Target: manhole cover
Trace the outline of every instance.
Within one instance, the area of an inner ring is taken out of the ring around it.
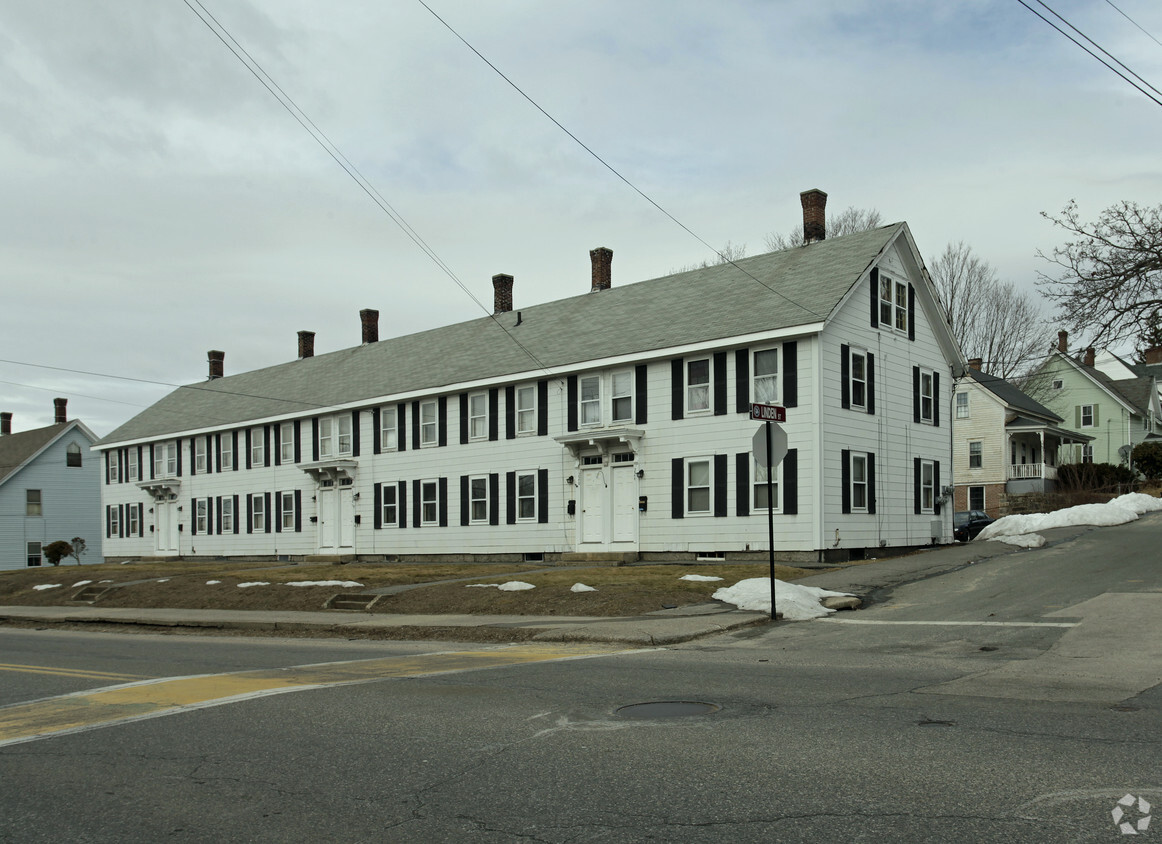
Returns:
[[[652,719],[681,717],[711,714],[720,710],[721,706],[711,703],[692,701],[659,701],[628,705],[618,708],[614,713],[622,717],[633,719]]]

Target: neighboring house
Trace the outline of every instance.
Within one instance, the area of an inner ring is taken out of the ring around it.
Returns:
[[[592,284],[584,295],[513,311],[511,275],[494,275],[494,315],[380,342],[377,311],[363,310],[363,345],[315,357],[312,332],[299,332],[299,361],[223,378],[222,352],[211,352],[210,381],[178,389],[101,440],[108,557],[117,559],[162,555],[193,557],[556,560],[764,559],[767,549],[768,503],[775,514],[775,549],[786,558],[850,558],[881,547],[909,547],[951,540],[951,515],[941,508],[950,474],[949,394],[963,363],[906,223],[828,240],[824,238],[824,192],[803,193],[806,246],[613,288],[610,249],[591,251]],[[775,470],[773,498],[768,502],[764,470],[752,459],[750,402],[784,405],[789,452]]]
[[[1005,380],[980,371],[981,360],[970,360],[965,376],[957,382],[953,395],[953,470],[955,481],[955,507],[956,511],[981,510],[996,518],[1003,514],[1003,496],[1035,492],[1051,492],[1056,488],[1058,454],[1062,445],[1086,444],[1093,438],[1064,430],[1062,418]]]
[[[1092,442],[1071,446],[1059,456],[1059,463],[1089,462],[1127,464],[1131,448],[1140,442],[1162,438],[1162,408],[1159,401],[1157,364],[1129,365],[1112,355],[1106,355],[1101,368],[1096,367],[1096,354],[1092,348],[1086,349],[1079,360],[1068,353],[1068,335],[1061,330],[1056,348],[1030,378],[1037,395],[1047,407],[1063,417],[1065,426],[1076,432],[1092,437]]]
[[[85,539],[87,550],[81,562],[101,562],[103,531],[101,523],[100,463],[98,457],[89,450],[98,439],[82,422],[67,420],[66,399],[57,398],[55,402],[55,421],[53,425],[12,434],[12,413],[0,413],[0,570],[42,565],[42,546],[57,540]]]

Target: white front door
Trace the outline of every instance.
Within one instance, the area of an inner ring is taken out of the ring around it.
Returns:
[[[334,503],[336,496],[334,486],[320,486],[316,493],[318,546],[320,551],[333,550],[335,546],[334,517]],[[330,482],[324,481],[324,485]]]
[[[336,495],[336,508],[337,536],[340,549],[348,550],[354,548],[354,536],[355,532],[353,490],[353,486],[349,483],[341,486]]]
[[[169,555],[178,553],[178,537],[179,519],[176,499],[156,500],[154,506],[155,524],[154,528],[156,552],[160,555]]]
[[[580,530],[580,542],[588,544],[605,544],[607,540],[606,508],[607,493],[604,468],[597,466],[590,468],[584,468],[581,473]]]
[[[633,464],[611,466],[612,482],[611,486],[612,498],[612,540],[616,543],[635,543],[637,539],[638,516],[637,481]]]
[[[343,478],[336,487],[333,481],[323,480],[316,493],[318,529],[318,547],[320,552],[333,552],[353,549],[355,540],[354,507],[354,492],[352,483]]]
[[[635,545],[638,539],[637,480],[634,466],[631,462],[620,465],[582,467],[581,474],[579,544],[608,547],[612,544]]]

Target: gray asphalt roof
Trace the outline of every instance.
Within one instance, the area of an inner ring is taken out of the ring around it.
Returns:
[[[1033,413],[1060,422],[1065,420],[1030,397],[1014,385],[998,377],[981,372],[970,367],[966,372],[969,377],[986,389],[992,392],[1009,405],[1020,410]]]
[[[153,438],[196,428],[233,425],[259,419],[422,390],[435,393],[450,384],[502,377],[544,368],[559,370],[614,356],[642,354],[680,345],[823,322],[903,226],[903,222],[806,246],[737,260],[744,272],[730,265],[717,265],[635,283],[612,288],[473,320],[179,388],[109,434],[99,444]]]

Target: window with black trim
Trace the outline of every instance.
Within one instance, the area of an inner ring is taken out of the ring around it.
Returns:
[[[251,513],[251,527],[253,532],[261,533],[266,531],[266,518],[265,495],[260,493],[253,496],[250,501]]]
[[[131,504],[126,507],[127,536],[133,537],[138,535],[140,531],[140,513],[137,504]]]
[[[611,380],[611,418],[613,422],[632,422],[634,418],[634,370],[620,370],[612,373]]]
[[[601,405],[601,375],[596,375],[580,377],[580,395],[579,399],[580,425],[600,425],[602,420]]]
[[[196,499],[195,503],[194,526],[194,532],[197,534],[206,534],[208,525],[208,503],[207,499]],[[113,532],[116,533],[116,526],[113,526]],[[116,515],[112,520],[116,523]]]
[[[536,389],[534,385],[527,385],[515,388],[515,403],[516,431],[517,435],[535,434],[537,430],[537,420]]]
[[[173,441],[154,444],[154,476],[158,478],[173,477],[177,475],[177,443]]]
[[[382,407],[379,415],[380,423],[380,451],[394,451],[398,449],[398,412],[396,404]]]
[[[886,274],[881,272],[879,277],[880,289],[879,295],[880,313],[879,320],[881,327],[891,328],[898,332],[907,333],[909,329],[908,322],[908,288],[906,283],[893,279]]]
[[[753,353],[752,382],[752,394],[754,402],[762,404],[778,404],[780,399],[779,386],[779,348],[775,348],[758,350]]]
[[[971,441],[968,443],[969,449],[969,457],[968,464],[969,468],[974,469],[982,468],[983,464],[983,446],[982,441]]]
[[[711,375],[709,358],[700,358],[686,361],[686,413],[693,413],[710,411],[710,393]]]
[[[470,477],[468,482],[469,486],[469,496],[468,500],[470,524],[487,524],[489,520],[489,477],[485,475]]]
[[[220,435],[219,458],[219,471],[232,471],[234,468],[234,454],[233,443],[234,437],[232,432],[224,432]]]
[[[283,531],[294,531],[296,523],[295,498],[293,491],[282,492],[280,499],[281,501],[281,526]]]
[[[868,402],[868,388],[867,353],[860,349],[850,348],[849,353],[849,368],[850,403],[851,409],[867,410]]]
[[[120,465],[118,452],[114,451],[106,452],[107,462],[107,474],[108,484],[119,483]]]
[[[686,461],[686,515],[709,515],[712,511],[712,469],[713,461],[709,458],[694,458]]]
[[[381,485],[381,522],[383,527],[395,527],[399,524],[398,513],[398,485],[394,483],[386,483]]]
[[[280,423],[279,434],[279,462],[284,465],[289,465],[295,463],[295,424],[293,420]]]
[[[935,487],[935,463],[930,460],[920,460],[920,509],[922,514],[934,514],[936,492]]]
[[[969,510],[985,510],[985,486],[970,486],[968,492]]]
[[[919,378],[919,388],[920,418],[921,422],[930,423],[934,422],[934,405],[935,401],[934,386],[934,372],[927,370],[921,370]]]
[[[517,521],[537,521],[536,505],[537,501],[537,471],[520,472],[519,470],[516,474],[516,513]]]
[[[869,488],[868,454],[853,451],[850,455],[850,499],[852,512],[868,512]]]
[[[420,402],[420,441],[421,447],[437,446],[439,442],[438,425],[438,403],[435,399]]]
[[[775,465],[770,488],[770,500],[774,506],[769,508],[768,501],[767,467],[752,460],[753,496],[752,503],[754,511],[772,509],[778,512],[780,508],[779,482],[780,478],[780,467]]]
[[[39,541],[28,541],[26,549],[26,556],[27,566],[32,567],[38,567],[42,565],[42,543]]]
[[[127,453],[127,479],[130,481],[141,481],[141,470],[137,448],[130,447]]]
[[[201,436],[193,437],[194,449],[194,472],[200,474],[207,472],[207,444],[205,438]]]
[[[488,395],[485,391],[468,395],[468,426],[469,438],[473,440],[488,439]]]
[[[320,417],[318,426],[319,452],[320,459],[327,459],[346,456],[351,456],[353,439],[352,432],[352,416],[348,412],[333,415]]]
[[[218,532],[225,534],[234,533],[234,517],[233,498],[230,496],[223,496],[220,501],[221,512],[218,524]]]
[[[265,433],[262,427],[251,429],[251,439],[250,454],[251,466],[255,468],[263,466],[265,462]]]

